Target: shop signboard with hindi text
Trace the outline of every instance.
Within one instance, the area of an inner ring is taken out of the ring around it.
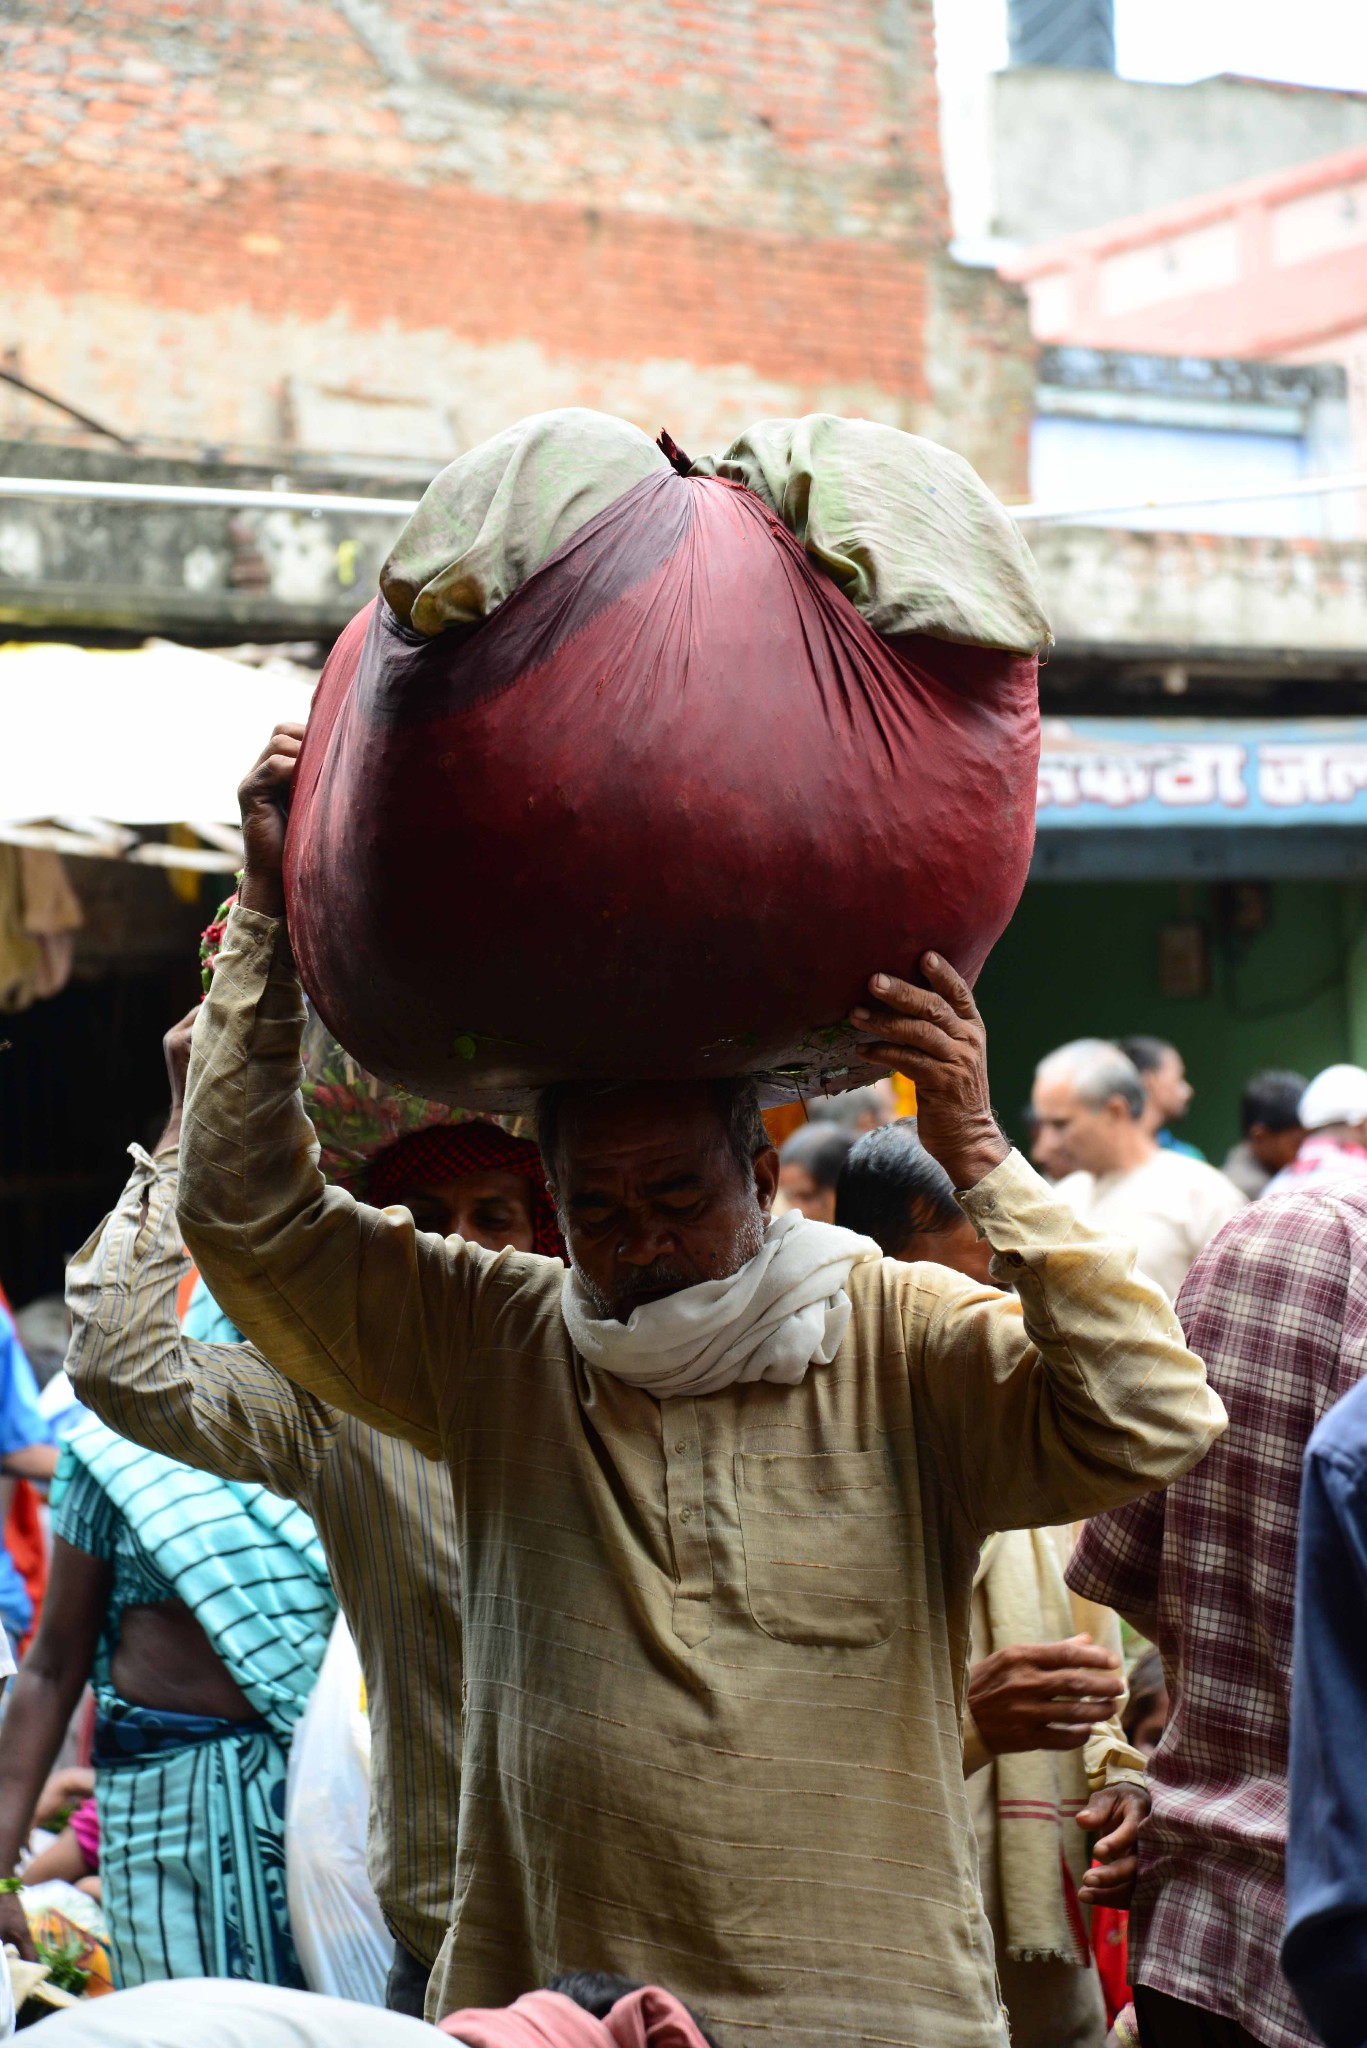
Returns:
[[[1272,722],[1069,720],[1044,719],[1036,818],[1041,832],[1098,828],[1367,826],[1367,720]]]

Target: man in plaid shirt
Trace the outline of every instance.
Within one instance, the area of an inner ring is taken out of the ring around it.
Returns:
[[[1168,1489],[1091,1520],[1066,1573],[1073,1590],[1116,1609],[1160,1646],[1173,1704],[1166,1732],[1147,1770],[1153,1810],[1139,1837],[1139,1874],[1131,1916],[1131,1973],[1144,2048],[1317,2048],[1277,1958],[1285,1913],[1288,1751],[1296,1552],[1302,1460],[1312,1429],[1367,1368],[1367,1180],[1328,1181],[1254,1205],[1229,1223],[1195,1264],[1176,1304],[1185,1333],[1229,1411],[1229,1430],[1202,1462]]]

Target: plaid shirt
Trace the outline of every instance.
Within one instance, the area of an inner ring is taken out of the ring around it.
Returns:
[[[1253,1206],[1228,1224],[1194,1266],[1176,1306],[1186,1334],[1229,1410],[1230,1428],[1203,1461],[1167,1490],[1091,1520],[1066,1573],[1073,1590],[1113,1607],[1159,1643],[1172,1694],[1172,1716],[1147,1774],[1154,1808],[1140,1836],[1140,1873],[1130,1924],[1132,1980],[1236,2021],[1268,2048],[1315,2048],[1315,2041],[1281,1972],[1294,1587],[1302,1457],[1315,1423],[1367,1371],[1367,1178],[1324,1183]]]

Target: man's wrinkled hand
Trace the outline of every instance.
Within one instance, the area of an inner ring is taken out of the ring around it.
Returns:
[[[244,907],[273,917],[284,914],[283,865],[289,791],[303,742],[305,727],[295,723],[277,724],[269,741],[238,790],[246,865],[238,899]]]
[[[994,1754],[1083,1748],[1096,1724],[1109,1719],[1126,1688],[1119,1657],[1081,1635],[1057,1643],[1011,1646],[975,1663],[970,1670],[968,1708],[984,1744]]]
[[[875,1003],[853,1009],[849,1018],[861,1037],[860,1055],[872,1063],[891,1067],[916,1083],[918,1135],[928,1151],[940,1162],[957,1188],[971,1188],[1007,1156],[1009,1148],[992,1113],[988,1081],[984,1024],[967,983],[941,956],[928,951],[919,964],[928,986],[924,990],[888,974],[874,974],[869,984]]]
[[[1078,1825],[1087,1831],[1102,1830],[1093,1850],[1095,1862],[1085,1875],[1078,1894],[1080,1903],[1087,1907],[1108,1906],[1124,1910],[1130,1906],[1137,1873],[1137,1844],[1140,1827],[1150,1810],[1150,1796],[1143,1787],[1122,1782],[1097,1791],[1076,1817]]]

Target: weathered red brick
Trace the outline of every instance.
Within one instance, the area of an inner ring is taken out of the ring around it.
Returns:
[[[0,172],[9,296],[21,319],[25,292],[63,297],[68,336],[79,336],[87,304],[95,344],[111,300],[180,318],[241,307],[265,323],[346,321],[355,334],[392,334],[396,381],[406,336],[441,334],[480,350],[528,342],[563,370],[564,399],[591,395],[626,362],[679,364],[745,391],[758,380],[785,389],[785,402],[867,408],[952,438],[1009,488],[1022,484],[1030,350],[1018,297],[991,278],[948,266],[930,0],[847,0],[834,35],[827,0],[773,0],[739,11],[732,0],[641,0],[607,14],[590,0],[539,0],[535,15],[501,0],[388,0],[384,13],[428,88],[416,124],[402,62],[396,76],[323,0],[220,0],[211,37],[190,0],[109,0],[79,13],[79,31],[51,25],[35,6],[13,69],[0,73]],[[279,388],[280,365],[266,358],[177,362],[183,388],[203,387],[202,432],[219,440],[225,378]],[[99,385],[69,395],[99,410]]]

